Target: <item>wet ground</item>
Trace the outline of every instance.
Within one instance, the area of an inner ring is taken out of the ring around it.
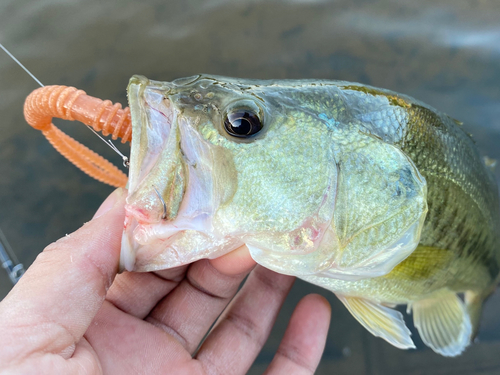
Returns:
[[[355,81],[398,91],[418,98],[464,122],[467,130],[472,133],[482,153],[500,160],[500,4],[497,0],[345,1],[298,0],[292,1],[188,1],[184,0],[139,2],[135,1],[106,2],[94,0],[3,0],[0,4],[0,40],[45,84],[62,84],[76,86],[94,96],[126,103],[125,88],[131,74],[141,74],[157,80],[168,80],[201,72],[252,78],[317,78]],[[23,100],[37,85],[5,55],[0,52],[0,225],[22,262],[28,266],[47,244],[72,231],[91,218],[99,204],[112,190],[84,175],[53,150],[40,133],[29,128],[22,116]],[[294,306],[305,293],[317,292],[326,296],[332,304],[333,316],[326,349],[318,374],[500,374],[500,298],[498,291],[487,303],[478,341],[457,359],[445,359],[423,347],[416,336],[418,351],[401,351],[370,335],[356,322],[332,294],[298,281],[290,295],[269,340],[250,373],[260,374],[272,358]],[[92,133],[82,127],[62,124],[65,129],[84,143],[120,163]],[[9,291],[10,283],[0,270],[0,299]]]

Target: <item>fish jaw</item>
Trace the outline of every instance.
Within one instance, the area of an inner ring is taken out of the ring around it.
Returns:
[[[207,144],[193,128],[196,124],[196,117],[184,117],[175,99],[170,96],[175,94],[175,84],[151,81],[141,76],[134,76],[131,80],[128,90],[132,119],[133,136],[128,191],[120,264],[120,270],[148,271],[173,267],[192,262],[203,257],[215,257],[235,249],[242,244],[240,240],[220,234],[212,225],[212,219],[219,205],[230,195],[233,188],[231,182],[220,178],[227,166],[219,161],[227,159],[214,145]]]

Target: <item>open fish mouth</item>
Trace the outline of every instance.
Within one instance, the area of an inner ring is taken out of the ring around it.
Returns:
[[[122,250],[120,262],[120,268],[129,270],[133,269],[136,259],[137,246],[144,245],[151,241],[146,234],[158,225],[167,220],[171,220],[177,216],[186,188],[187,173],[180,148],[178,123],[177,119],[178,114],[174,109],[168,96],[170,88],[168,83],[155,84],[143,77],[135,76],[131,79],[128,89],[128,93],[132,117],[133,137],[131,149],[131,161],[128,186],[129,192],[127,199],[125,225],[122,241]],[[167,239],[180,231],[173,229]],[[143,243],[139,245],[138,239]]]
[[[221,246],[226,253],[242,243],[232,239],[225,239],[214,231],[211,222],[216,206],[213,198],[214,182],[213,151],[193,128],[196,124],[193,118],[184,116],[175,99],[175,84],[151,81],[142,76],[134,76],[131,80],[128,89],[133,131],[126,212],[119,269],[148,271],[185,264],[206,256]],[[196,249],[187,249],[190,244]]]

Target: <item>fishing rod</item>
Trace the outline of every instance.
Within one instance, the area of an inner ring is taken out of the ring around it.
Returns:
[[[23,264],[19,263],[15,254],[7,240],[2,230],[0,228],[0,261],[3,267],[6,271],[12,283],[15,285],[19,280],[25,271]]]
[[[23,264],[19,263],[19,262],[13,250],[7,240],[2,230],[0,228],[0,262],[7,273],[11,282],[15,285],[19,280],[25,271]],[[0,48],[3,50],[20,66],[38,83],[43,86],[37,78],[28,70],[0,43]]]

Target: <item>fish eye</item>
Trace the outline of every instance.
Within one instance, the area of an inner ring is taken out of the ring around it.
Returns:
[[[249,137],[259,132],[263,127],[261,120],[256,112],[250,109],[234,109],[227,112],[224,122],[224,126],[227,133],[235,137],[244,138]]]

